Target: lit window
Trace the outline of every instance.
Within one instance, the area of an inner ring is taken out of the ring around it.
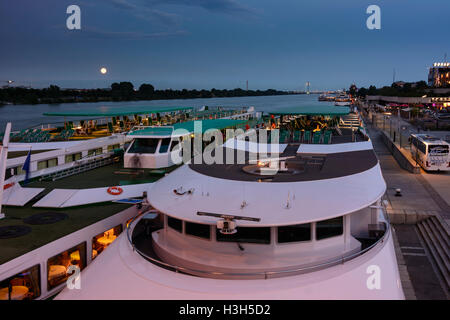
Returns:
[[[35,299],[39,297],[41,293],[40,282],[40,268],[39,264],[34,266],[14,275],[11,277],[0,282],[0,300],[22,300]]]
[[[67,272],[70,266],[77,266],[82,271],[86,265],[86,241],[53,257],[47,260],[47,268],[48,290],[52,289],[66,281],[69,275]]]
[[[92,259],[94,259],[105,249],[113,242],[122,231],[122,225],[119,225],[106,231],[96,236],[92,239]]]

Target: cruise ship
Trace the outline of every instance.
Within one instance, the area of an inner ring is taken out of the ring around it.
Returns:
[[[265,127],[251,128],[215,146],[210,153],[214,162],[202,153],[147,187],[135,215],[107,249],[74,280],[79,286],[67,286],[55,299],[234,299],[404,299],[395,256],[392,231],[382,198],[386,191],[386,185],[370,140],[362,126],[355,128],[339,128],[340,118],[348,117],[349,108],[326,107],[320,109],[303,110],[296,108],[268,115]]]
[[[109,245],[115,241],[135,216],[148,209],[142,203],[149,186],[157,180],[175,169],[177,164],[159,171],[149,168],[124,168],[124,149],[134,141],[128,134],[135,129],[98,138],[76,141],[21,142],[25,150],[18,150],[18,142],[10,143],[10,138],[15,136],[8,123],[0,149],[1,153],[0,170],[0,273],[0,300],[46,299],[53,297],[65,287],[73,272],[82,270],[101,255]],[[252,124],[254,112],[248,112],[244,109],[228,110],[218,114],[207,110],[196,112],[195,121],[201,123],[207,122],[211,127],[235,128]],[[141,130],[164,130],[173,127],[161,123]],[[170,144],[166,150],[161,147],[151,156],[162,156],[169,151]],[[120,144],[109,146],[118,135],[123,140]],[[192,123],[185,118],[173,124],[183,123],[185,127]],[[65,143],[77,143],[73,146],[60,147]]]
[[[6,179],[10,179],[16,183],[23,181],[26,177],[22,168],[29,151],[32,156],[30,178],[35,179],[49,179],[58,178],[111,163],[112,155],[121,154],[132,141],[134,137],[128,134],[140,127],[167,127],[190,121],[222,119],[244,119],[248,120],[255,117],[256,113],[253,107],[232,108],[228,107],[210,107],[204,106],[200,108],[186,107],[141,107],[137,108],[102,107],[91,110],[81,110],[43,113],[46,117],[65,120],[60,123],[43,124],[26,129],[11,132],[7,162]]]

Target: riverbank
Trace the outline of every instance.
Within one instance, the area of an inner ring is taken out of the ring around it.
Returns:
[[[0,88],[0,105],[45,104],[78,103],[137,101],[167,100],[178,99],[224,98],[235,97],[266,96],[300,94],[298,92],[282,91],[272,89],[262,90],[245,90],[238,88],[230,90],[226,89],[220,90],[216,89],[206,90],[174,90],[170,89],[162,90],[155,90],[150,84],[142,85],[137,91],[130,82],[119,83],[113,83],[110,89],[61,89],[56,86],[52,86],[42,89],[38,89],[18,87],[8,87]]]

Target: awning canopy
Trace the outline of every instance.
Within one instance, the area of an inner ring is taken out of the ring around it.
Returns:
[[[341,116],[349,114],[350,110],[349,107],[341,106],[299,106],[296,107],[283,108],[283,110],[272,112],[269,113],[272,115],[303,115],[324,116]]]
[[[209,119],[207,120],[201,120],[182,122],[177,123],[172,126],[162,126],[150,127],[128,133],[128,135],[133,136],[170,136],[172,132],[179,129],[183,129],[189,132],[194,132],[195,129],[201,130],[201,133],[203,133],[209,129],[217,129],[219,130],[244,124],[248,121],[246,120],[222,119]]]
[[[170,112],[183,111],[193,109],[193,107],[136,107],[132,108],[124,107],[100,107],[93,110],[77,110],[62,112],[51,112],[43,113],[43,115],[48,116],[65,116],[88,117],[103,117],[124,116],[142,114],[162,113],[166,112]]]

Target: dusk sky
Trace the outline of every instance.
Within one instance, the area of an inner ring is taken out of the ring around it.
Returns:
[[[56,84],[62,87],[109,87],[113,81],[131,81],[136,87],[144,82],[153,84],[157,89],[173,88],[178,89],[245,88],[245,81],[249,80],[249,89],[305,90],[305,81],[310,81],[312,89],[333,89],[348,88],[353,81],[359,87],[374,84],[378,86],[391,85],[394,67],[397,80],[411,81],[426,80],[428,67],[434,62],[443,61],[445,52],[450,55],[449,20],[450,0],[390,0],[386,1],[344,0],[317,0],[313,1],[287,0],[99,0],[92,1],[65,0],[0,0],[0,81],[12,79],[18,84],[40,87]],[[66,7],[76,3],[81,9],[81,30],[67,30],[66,25]],[[381,30],[369,30],[366,26],[366,9],[371,3],[381,7]],[[104,66],[109,72],[102,76],[98,70]]]

